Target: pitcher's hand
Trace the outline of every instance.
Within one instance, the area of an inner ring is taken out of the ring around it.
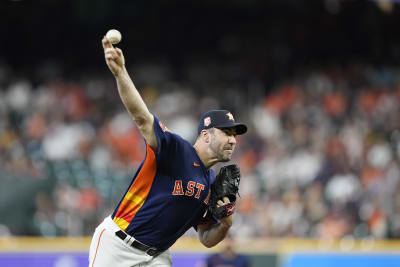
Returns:
[[[233,217],[234,213],[232,213],[232,214],[228,216],[221,219],[220,218],[220,223],[226,227],[229,228],[232,226],[233,222]],[[222,200],[218,200],[217,205],[219,207],[226,205],[230,203],[230,201],[228,197],[224,197]],[[233,205],[233,209],[235,208]]]
[[[116,77],[124,71],[125,71],[125,60],[121,49],[117,48],[114,47],[108,40],[105,36],[104,36],[102,40],[102,43],[104,51],[106,63],[110,70]]]

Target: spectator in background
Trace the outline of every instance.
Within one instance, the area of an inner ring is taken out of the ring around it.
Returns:
[[[238,254],[235,249],[234,239],[228,235],[223,242],[223,248],[220,252],[210,255],[206,260],[206,267],[251,267],[250,262],[248,256],[242,254]]]

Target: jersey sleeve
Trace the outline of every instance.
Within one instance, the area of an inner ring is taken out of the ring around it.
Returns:
[[[219,222],[219,220],[210,213],[207,206],[207,210],[204,216],[198,220],[198,221],[197,225],[193,225],[193,227],[196,231],[199,229],[197,229],[199,225],[211,225],[215,224]]]
[[[156,153],[157,162],[162,162],[165,160],[171,160],[174,153],[178,151],[178,150],[182,145],[182,138],[175,134],[169,131],[169,129],[154,115],[154,130],[158,146]]]
[[[214,216],[213,217],[209,211],[208,210],[206,216],[201,219],[198,224],[199,225],[212,224],[216,224],[218,221]],[[195,228],[197,232],[197,225]]]

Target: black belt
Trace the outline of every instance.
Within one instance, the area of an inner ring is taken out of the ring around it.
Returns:
[[[163,252],[154,247],[151,247],[140,242],[136,240],[134,240],[131,244],[132,247],[140,250],[145,252],[149,255],[155,257],[159,255],[159,254]],[[125,241],[126,237],[128,237],[128,235],[124,232],[121,230],[118,231],[114,234],[122,240]]]

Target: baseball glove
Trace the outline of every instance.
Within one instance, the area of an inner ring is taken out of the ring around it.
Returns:
[[[240,171],[239,167],[235,164],[221,167],[220,171],[211,187],[211,192],[209,208],[212,215],[218,219],[221,219],[231,215],[235,211],[236,197],[238,193],[240,180]],[[230,203],[224,205],[219,207],[217,205],[218,200],[222,200],[224,196],[225,197],[229,197]]]

